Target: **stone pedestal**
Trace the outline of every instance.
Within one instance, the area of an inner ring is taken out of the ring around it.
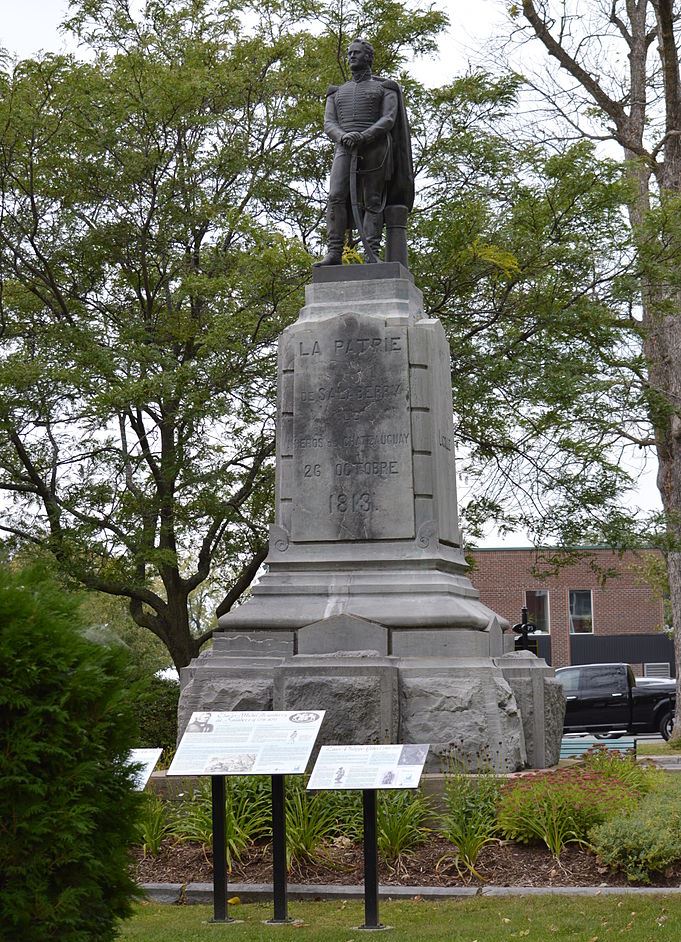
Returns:
[[[506,770],[522,767],[528,761],[542,766],[556,749],[546,747],[540,730],[545,674],[553,674],[542,661],[504,667],[513,643],[504,630],[509,626],[483,605],[469,579],[458,530],[449,349],[441,322],[424,317],[421,293],[400,263],[317,269],[298,321],[282,333],[279,344],[276,520],[271,529],[267,570],[245,604],[221,618],[213,649],[201,655],[182,674],[180,729],[193,709],[249,709],[292,708],[327,708],[323,742],[432,742],[431,767],[463,743],[470,764],[476,754]]]

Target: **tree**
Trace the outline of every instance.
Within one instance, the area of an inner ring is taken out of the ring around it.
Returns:
[[[4,351],[0,363],[0,489],[6,498],[1,530],[12,539],[52,554],[63,573],[83,587],[127,599],[133,620],[162,639],[178,668],[187,664],[213,631],[191,632],[190,600],[212,576],[225,586],[217,612],[226,613],[247,588],[265,555],[264,524],[269,515],[272,475],[275,338],[299,310],[323,203],[321,188],[330,155],[320,135],[324,88],[341,73],[344,45],[357,32],[370,32],[381,43],[384,67],[397,69],[407,53],[429,50],[445,18],[432,11],[407,10],[390,0],[342,5],[263,3],[244,27],[241,3],[199,0],[148,1],[137,20],[125,0],[81,0],[68,25],[92,53],[91,62],[56,55],[3,67],[0,77],[0,321]]]
[[[615,0],[585,5],[570,1],[526,0],[511,7],[511,14],[524,32],[534,37],[561,70],[551,83],[549,72],[535,83],[570,136],[615,143],[621,148],[623,172],[629,184],[625,202],[637,275],[630,283],[632,302],[640,307],[640,331],[643,357],[630,388],[637,388],[647,411],[637,436],[623,428],[623,433],[642,448],[654,448],[659,464],[658,483],[664,512],[665,544],[674,627],[681,625],[681,421],[681,299],[678,260],[681,234],[678,219],[681,202],[681,82],[679,68],[679,7],[673,0]],[[676,629],[677,718],[677,736],[681,734],[681,637]]]
[[[621,432],[637,437],[644,402],[631,376],[641,366],[638,327],[627,302],[630,258],[627,230],[619,208],[628,188],[615,161],[597,159],[588,142],[548,149],[500,132],[517,106],[518,76],[494,80],[480,72],[459,78],[446,88],[423,92],[416,111],[425,121],[417,126],[417,165],[425,164],[413,259],[418,284],[424,288],[427,310],[441,318],[450,338],[460,474],[472,482],[472,496],[464,510],[469,539],[492,518],[505,527],[528,529],[538,543],[621,542],[634,536],[621,499],[632,482],[621,459]]]
[[[102,942],[116,938],[118,922],[131,914],[133,898],[140,894],[130,874],[129,849],[134,840],[141,799],[128,762],[130,750],[136,745],[135,691],[126,657],[121,649],[87,641],[77,599],[37,566],[11,571],[3,565],[0,569],[0,607],[2,671],[0,690],[0,785],[2,878],[0,900],[3,939],[33,939],[40,942],[57,938],[70,942]]]

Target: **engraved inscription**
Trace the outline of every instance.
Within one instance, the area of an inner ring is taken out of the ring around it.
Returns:
[[[291,536],[294,541],[357,540],[414,538],[414,520],[409,397],[409,375],[406,327],[389,327],[379,319],[364,315],[349,314],[298,329],[294,346],[293,467],[294,480]]]

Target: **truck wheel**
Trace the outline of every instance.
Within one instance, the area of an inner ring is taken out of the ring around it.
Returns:
[[[672,733],[674,722],[674,713],[669,712],[664,714],[659,725],[659,731],[663,738],[667,741],[670,739]]]

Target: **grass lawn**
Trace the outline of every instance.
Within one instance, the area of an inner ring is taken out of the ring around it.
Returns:
[[[380,908],[381,921],[395,928],[385,937],[398,942],[419,942],[427,940],[453,942],[545,942],[549,940],[569,940],[577,942],[603,942],[607,939],[620,939],[633,942],[676,942],[681,936],[681,896],[558,897],[477,898],[435,903],[420,901],[383,902]],[[352,929],[363,922],[363,904],[354,902],[301,903],[293,901],[289,908],[291,916],[303,924],[295,926],[266,926],[261,923],[272,916],[271,904],[232,905],[229,909],[232,918],[244,920],[240,925],[211,925],[212,908],[205,906],[179,906],[144,903],[137,908],[136,915],[121,928],[120,939],[138,942],[202,942],[218,938],[246,942],[273,940],[308,942],[359,942],[370,934]]]
[[[637,753],[639,756],[644,755],[665,755],[681,757],[681,750],[678,748],[672,748],[668,742],[661,742],[649,741],[642,739],[638,739],[637,746]]]

